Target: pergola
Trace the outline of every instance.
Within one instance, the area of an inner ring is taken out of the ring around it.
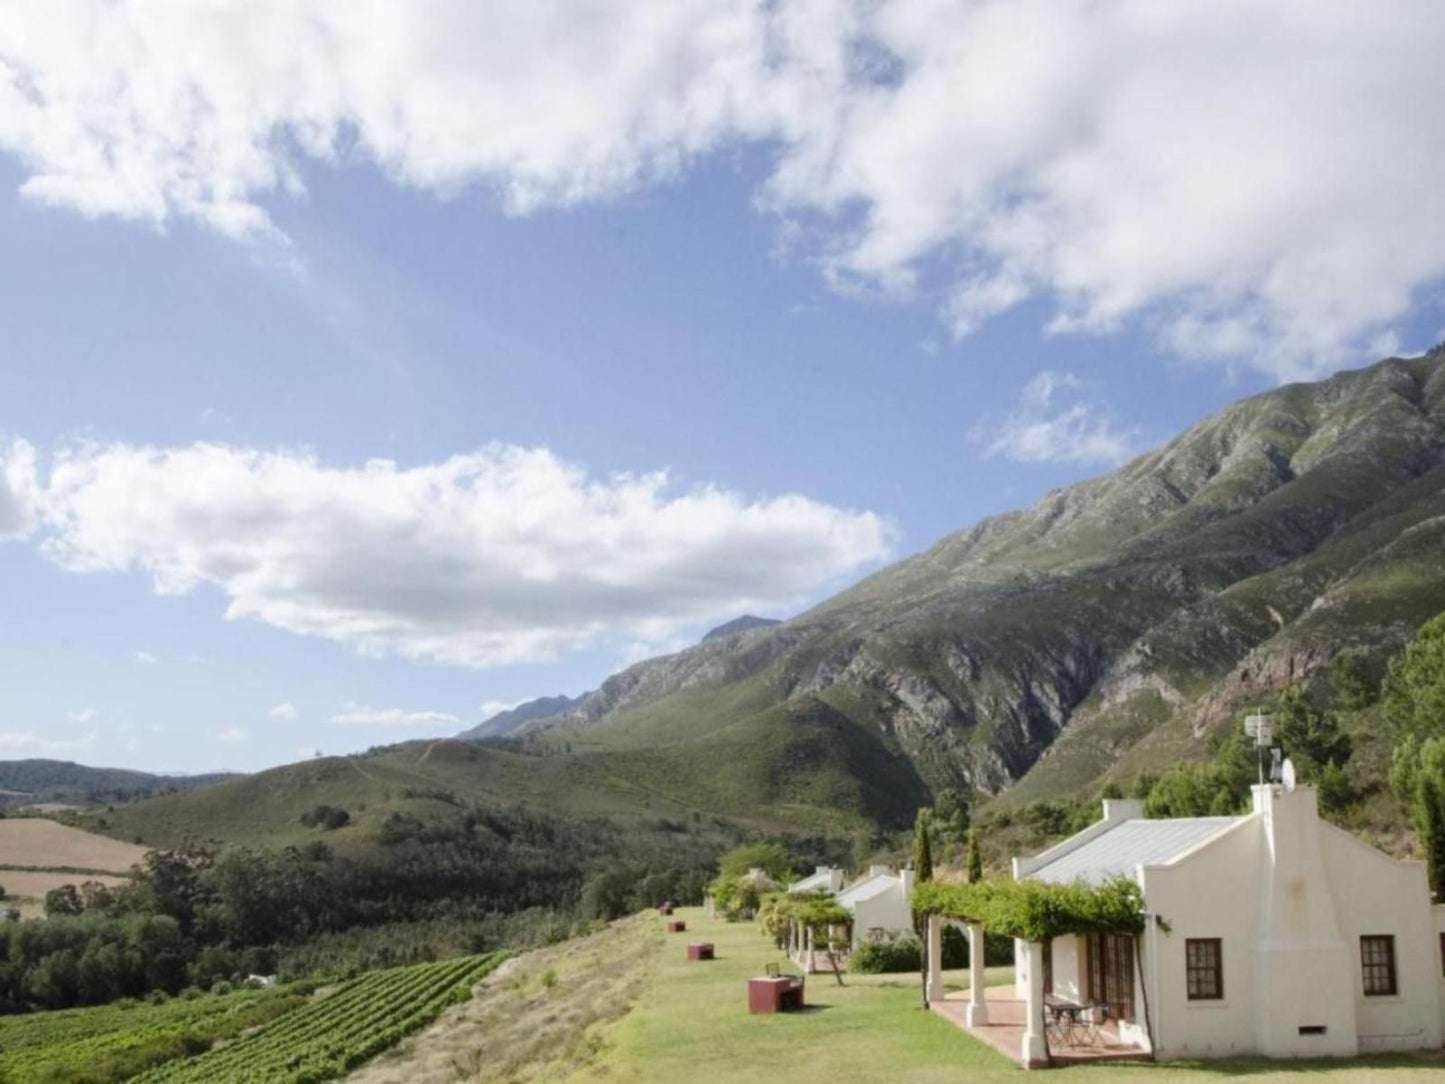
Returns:
[[[838,972],[834,955],[836,942],[848,943],[847,933],[852,923],[852,916],[829,892],[790,894],[785,893],[771,894],[765,898],[759,916],[770,933],[781,942],[785,940],[789,955],[795,958],[800,954],[808,954],[809,960],[821,941],[823,950],[834,964],[835,976]],[[839,928],[845,931],[841,938],[833,936]]]
[[[1142,890],[1132,878],[1120,877],[1097,885],[1079,881],[1061,885],[1037,881],[990,880],[973,883],[924,882],[915,886],[912,901],[914,912],[927,917],[927,996],[930,1002],[942,999],[942,932],[946,920],[966,925],[970,948],[970,990],[965,1022],[970,1026],[987,1025],[989,1016],[985,996],[984,938],[987,931],[1015,938],[1017,956],[1022,956],[1026,1023],[1020,1058],[1026,1065],[1046,1064],[1049,1054],[1044,1030],[1043,943],[1059,936],[1107,933],[1139,935],[1146,927]]]

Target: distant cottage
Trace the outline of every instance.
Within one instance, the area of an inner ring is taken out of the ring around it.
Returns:
[[[1121,874],[1138,882],[1143,892],[1147,924],[1141,938],[1118,934],[1060,937],[1046,943],[1015,942],[1015,998],[1023,1004],[1020,1060],[1037,1065],[1049,1056],[1043,1032],[1051,1004],[1106,1005],[1120,1041],[1162,1059],[1256,1054],[1274,1057],[1345,1056],[1366,1052],[1440,1047],[1445,999],[1445,906],[1432,905],[1422,864],[1393,859],[1319,818],[1314,788],[1268,784],[1253,787],[1252,812],[1243,816],[1147,820],[1138,801],[1104,801],[1104,819],[1034,858],[1014,859],[1014,878],[1098,883]],[[988,1006],[970,1007],[969,1024],[987,1022]],[[936,961],[940,923],[930,923],[930,957]],[[941,999],[942,986],[936,974],[930,984]]]
[[[852,915],[851,934],[852,948],[878,933],[890,934],[911,933],[913,929],[911,902],[914,874],[910,868],[894,874],[887,865],[872,865],[867,874],[847,885],[844,870],[823,866],[816,867],[815,873],[789,885],[789,894],[825,892],[835,896],[838,903]],[[792,958],[809,973],[825,968],[820,948],[815,950],[811,934],[801,928],[795,928],[790,936],[789,951]]]

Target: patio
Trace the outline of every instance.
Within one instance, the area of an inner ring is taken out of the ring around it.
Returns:
[[[1019,997],[1013,986],[999,986],[984,989],[988,1023],[972,1025],[967,1024],[969,991],[950,991],[930,1002],[932,1010],[1012,1060],[1023,1062],[1020,1054],[1025,1028],[1026,1002]],[[1050,1064],[1056,1067],[1105,1061],[1150,1061],[1150,1055],[1136,1046],[1122,1042],[1112,1024],[1098,1026],[1096,1041],[1075,1044],[1050,1043]],[[1041,1068],[1042,1064],[1024,1067]]]

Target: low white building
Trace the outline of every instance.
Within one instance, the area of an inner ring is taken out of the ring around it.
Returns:
[[[1095,883],[1124,874],[1142,888],[1147,925],[1140,938],[1124,935],[1073,936],[1016,945],[1016,994],[1028,1004],[1021,1060],[1036,1064],[1047,1056],[1041,1025],[1046,994],[1079,1004],[1107,1004],[1122,1037],[1162,1059],[1256,1054],[1275,1057],[1348,1056],[1363,1052],[1438,1048],[1445,1025],[1445,907],[1432,905],[1422,864],[1395,860],[1320,818],[1313,787],[1254,786],[1251,813],[1240,816],[1144,820],[1138,801],[1105,801],[1104,819],[1037,856],[1014,861],[1014,876],[1064,884],[1079,879]]]
[[[911,905],[914,871],[906,868],[895,874],[886,865],[873,865],[865,876],[837,892],[837,902],[853,915],[852,942],[855,947],[876,932],[887,934],[913,932],[913,919]]]
[[[873,865],[867,874],[845,886],[845,873],[841,869],[819,866],[813,874],[788,886],[789,893],[827,892],[835,896],[837,902],[852,915],[851,946],[855,947],[877,932],[892,934],[913,932],[913,919],[911,906],[914,872],[910,868],[893,873],[887,865]],[[815,945],[811,931],[796,927],[790,933],[788,947],[790,957],[810,974],[826,966],[822,948]]]

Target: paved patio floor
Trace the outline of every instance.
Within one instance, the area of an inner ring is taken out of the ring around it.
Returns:
[[[1026,1005],[1017,996],[1012,985],[985,989],[990,1024],[970,1028],[966,1023],[968,991],[949,991],[942,1002],[933,1002],[932,1009],[972,1035],[1020,1064]],[[1055,1040],[1050,1040],[1050,1057],[1054,1066],[1103,1061],[1149,1061],[1150,1055],[1136,1046],[1122,1042],[1113,1027],[1106,1025],[1097,1029],[1092,1041],[1073,1044],[1061,1044]]]

